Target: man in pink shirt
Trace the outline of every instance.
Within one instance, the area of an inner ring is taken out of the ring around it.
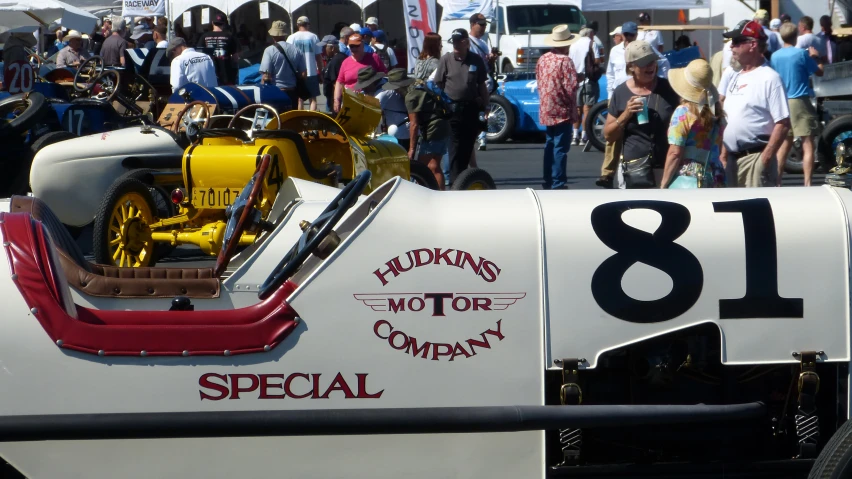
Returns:
[[[364,43],[361,35],[357,33],[350,35],[348,44],[351,55],[342,62],[335,87],[333,109],[334,113],[339,111],[343,96],[343,87],[352,88],[358,80],[358,73],[362,68],[369,67],[373,67],[377,72],[388,73],[384,65],[375,54],[366,54],[364,51]]]

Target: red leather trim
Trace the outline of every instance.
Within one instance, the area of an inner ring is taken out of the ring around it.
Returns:
[[[295,289],[295,285],[289,281],[267,299],[250,307],[233,310],[167,311],[120,311],[91,309],[76,305],[77,319],[67,313],[64,307],[55,268],[50,259],[49,248],[53,247],[42,225],[26,213],[0,213],[0,231],[3,235],[11,275],[17,275],[16,283],[29,308],[36,308],[36,318],[54,342],[62,341],[61,347],[87,353],[109,356],[140,356],[144,350],[146,356],[205,355],[224,355],[226,350],[232,355],[264,351],[267,346],[271,349],[284,339],[296,326],[297,314],[285,300]],[[163,300],[162,305],[164,309],[171,305]]]

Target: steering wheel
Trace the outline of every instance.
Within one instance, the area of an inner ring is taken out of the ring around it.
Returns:
[[[81,93],[91,90],[97,80],[91,81],[101,76],[104,71],[104,62],[101,56],[92,56],[84,61],[78,68],[74,76],[73,82],[74,90]],[[85,79],[88,85],[86,88],[78,86],[81,79]]]
[[[235,113],[228,125],[228,128],[233,128],[236,120],[242,116],[246,112],[251,111],[262,108],[271,111],[275,115],[274,117],[277,121],[278,129],[280,129],[280,116],[276,109],[266,104],[251,104],[241,109]],[[253,125],[253,129],[255,129]]]
[[[282,259],[261,286],[258,295],[261,300],[266,299],[297,271],[307,259],[330,233],[346,212],[353,206],[368,184],[371,178],[370,170],[366,170],[345,186],[312,224],[308,224],[298,241]]]
[[[181,126],[184,126],[187,137],[192,137],[197,135],[198,131],[207,127],[210,119],[209,111],[205,102],[199,100],[195,100],[186,105],[177,116],[175,121],[172,126],[172,131],[178,135]],[[197,106],[200,106],[195,118],[192,117],[192,109]],[[203,123],[199,129],[198,122],[203,118]]]
[[[42,58],[38,55],[34,53],[27,55],[27,60],[30,64],[34,66],[36,70],[37,73],[40,68],[41,68],[43,62]]]
[[[90,84],[89,89],[92,90],[96,86],[100,85],[102,91],[96,95],[96,99],[108,102],[112,101],[120,91],[121,83],[119,72],[115,70],[106,70],[95,78],[94,82]],[[104,98],[101,93],[106,93],[109,95]]]
[[[251,179],[246,185],[232,205],[227,208],[226,213],[228,220],[225,231],[222,247],[219,252],[213,272],[213,277],[219,277],[225,270],[239,243],[241,237],[246,228],[249,221],[254,225],[258,224],[261,219],[260,211],[255,208],[261,190],[262,184],[272,160],[270,155],[266,154],[262,158],[261,162]]]

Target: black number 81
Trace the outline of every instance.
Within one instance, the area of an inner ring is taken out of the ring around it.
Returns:
[[[639,323],[652,323],[666,321],[677,317],[689,310],[699,300],[704,284],[703,270],[697,258],[684,247],[674,242],[687,230],[691,220],[689,210],[682,205],[666,201],[636,200],[602,204],[593,210],[591,216],[592,227],[599,239],[616,253],[605,260],[594,272],[591,284],[592,294],[599,306],[607,313],[622,320]],[[803,300],[799,298],[781,298],[778,292],[777,249],[774,219],[769,201],[764,198],[757,199],[712,203],[716,213],[741,213],[743,222],[746,263],[746,295],[737,299],[720,299],[719,304],[719,319],[803,317]],[[636,300],[625,293],[621,285],[622,279],[627,270],[639,261],[664,272],[672,279],[673,290],[663,298],[650,301]],[[632,209],[648,209],[661,214],[662,222],[653,234],[628,226],[622,219],[622,213]]]

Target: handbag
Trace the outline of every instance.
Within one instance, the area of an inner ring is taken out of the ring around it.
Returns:
[[[704,163],[701,170],[701,182],[699,178],[694,176],[680,175],[677,176],[668,187],[668,189],[692,189],[701,188],[702,183],[706,180],[707,168],[711,151],[708,149]]]
[[[295,92],[296,96],[303,101],[311,98],[311,94],[304,79],[296,70],[280,44],[276,41],[274,45],[282,55],[293,73],[296,81]]]
[[[622,159],[622,173],[626,188],[631,189],[654,188],[656,185],[652,164],[652,153],[643,157],[631,160],[626,160]]]

